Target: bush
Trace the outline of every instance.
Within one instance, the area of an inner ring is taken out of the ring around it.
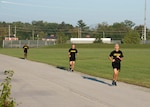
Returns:
[[[141,40],[140,37],[139,33],[137,31],[133,30],[132,30],[128,32],[127,33],[125,36],[123,40],[123,43],[128,44],[139,44]]]
[[[5,79],[1,84],[0,86],[2,87],[2,90],[0,90],[1,95],[0,96],[0,107],[15,107],[15,100],[14,102],[13,98],[10,97],[11,91],[11,77],[13,76],[14,72],[15,71],[7,70],[9,71],[5,71],[4,74],[7,75]]]
[[[96,43],[102,43],[102,40],[99,38],[98,38],[93,42]]]

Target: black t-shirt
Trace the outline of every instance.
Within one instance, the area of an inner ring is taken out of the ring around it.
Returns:
[[[26,51],[30,48],[26,45],[24,47],[23,45],[24,51],[24,52],[28,52]]]
[[[118,58],[116,57],[119,56],[120,58],[124,57],[122,51],[118,50],[120,51],[115,51],[115,50],[111,52],[109,56],[112,57],[113,57],[113,60],[114,58],[116,63],[120,63],[122,61]]]
[[[74,49],[70,48],[68,52],[70,53],[71,57],[71,58],[75,59],[76,52],[77,53],[78,53],[77,49]]]

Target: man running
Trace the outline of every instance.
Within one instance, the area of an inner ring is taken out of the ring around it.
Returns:
[[[27,55],[29,47],[26,43],[23,47],[24,51],[24,59],[27,59]]]
[[[119,44],[115,44],[115,48],[114,46],[115,50],[111,52],[109,56],[109,60],[113,62],[112,63],[113,71],[114,71],[112,85],[113,85],[117,86],[117,82],[116,84],[118,77],[119,71],[121,67],[121,61],[122,61],[124,56],[123,55],[122,51],[120,49]]]
[[[68,53],[70,64],[69,62],[70,66],[70,70],[73,72],[74,71],[74,67],[76,58],[76,54],[78,53],[77,49],[76,49],[74,44],[71,45],[73,46],[69,49]]]

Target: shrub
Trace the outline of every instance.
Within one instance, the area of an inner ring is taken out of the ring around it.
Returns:
[[[10,97],[11,93],[11,86],[12,88],[11,83],[11,79],[14,73],[14,71],[10,70],[8,70],[3,73],[7,76],[6,77],[2,83],[0,85],[2,88],[1,89],[3,90],[0,90],[0,107],[15,107],[15,103],[14,99]]]
[[[123,42],[126,44],[139,44],[141,40],[140,37],[139,33],[137,31],[133,30],[132,30],[128,32],[127,33],[124,38]]]

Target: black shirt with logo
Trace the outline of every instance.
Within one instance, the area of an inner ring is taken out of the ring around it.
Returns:
[[[29,46],[25,45],[22,47],[24,48],[24,52],[27,53],[27,51],[29,48]]]
[[[120,63],[122,61],[118,58],[117,57],[118,55],[121,59],[122,58],[124,57],[122,51],[118,50],[120,51],[118,51],[115,50],[111,52],[109,56],[113,58],[114,60],[115,58],[115,63]]]
[[[70,48],[68,52],[69,52],[71,57],[70,58],[70,59],[75,60],[76,58],[75,59],[76,53],[78,53],[77,49],[74,49]]]

